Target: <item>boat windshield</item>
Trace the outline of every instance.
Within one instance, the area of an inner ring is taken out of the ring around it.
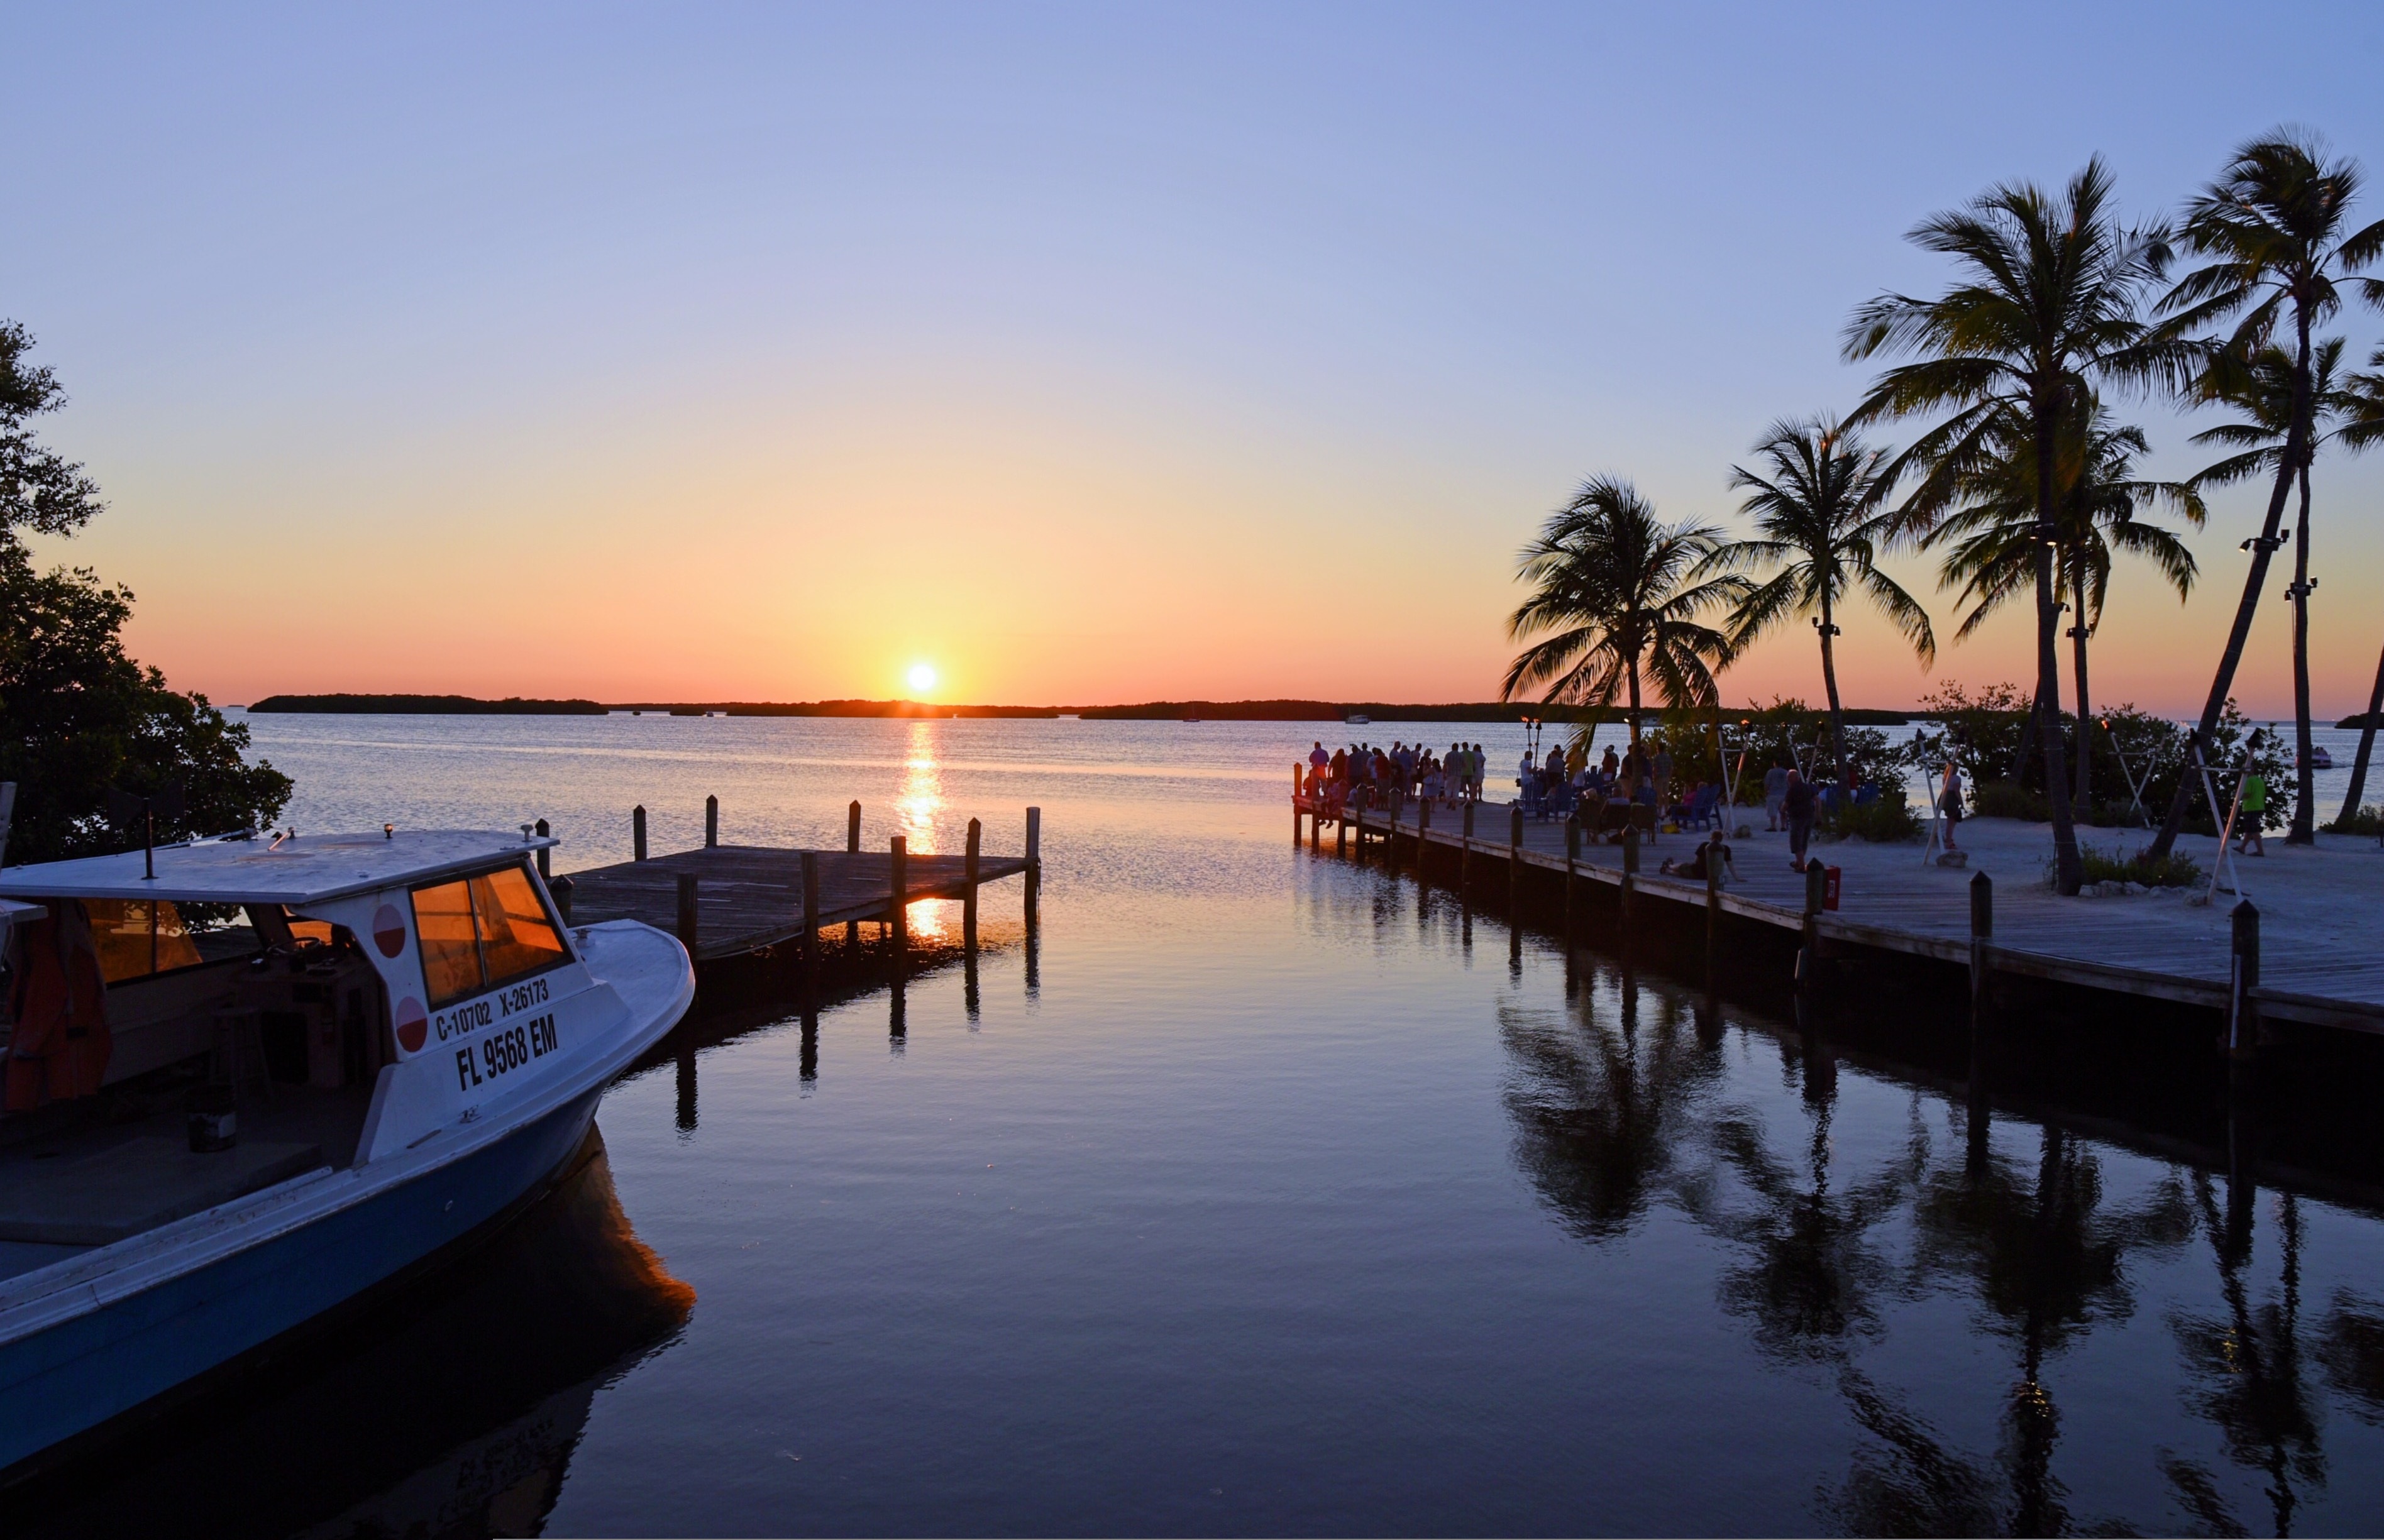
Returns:
[[[82,901],[104,978],[110,985],[197,964],[205,961],[179,905],[169,900],[93,899]]]
[[[524,868],[513,865],[491,872],[414,889],[412,896],[426,985],[434,1009],[463,996],[503,984],[567,961],[568,955],[557,929]]]

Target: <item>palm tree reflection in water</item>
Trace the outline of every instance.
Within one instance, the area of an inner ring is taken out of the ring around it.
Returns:
[[[2055,1462],[2063,1420],[2046,1372],[2051,1361],[2136,1313],[2130,1273],[2158,1258],[2183,1261],[2198,1234],[2210,1246],[2218,1282],[2213,1310],[2174,1307],[2167,1324],[2184,1357],[2186,1410],[2216,1430],[2227,1460],[2261,1474],[2275,1533],[2291,1533],[2299,1494],[2325,1482],[2327,1467],[2300,1321],[2303,1223],[2294,1196],[2273,1197],[2280,1269],[2264,1298],[2253,1282],[2252,1188],[2219,1195],[2225,1178],[2173,1166],[2122,1198],[2106,1191],[2103,1163],[2092,1144],[2056,1126],[2035,1126],[2033,1159],[1980,1125],[1983,1114],[1914,1090],[1901,1147],[1850,1172],[1837,1159],[1838,1074],[1834,1055],[1812,1037],[1782,1032],[1781,1062],[1805,1124],[1795,1141],[1782,1141],[1761,1108],[1733,1096],[1718,1019],[1615,972],[1584,968],[1565,1012],[1502,1006],[1499,1031],[1516,1071],[1505,1093],[1520,1166],[1570,1233],[1596,1247],[1630,1235],[1661,1204],[1732,1247],[1717,1295],[1775,1364],[1830,1372],[1861,1438],[1845,1478],[1819,1494],[1819,1519],[1851,1534],[2049,1534],[2152,1521],[2224,1534],[2246,1533],[2211,1467],[2163,1447],[2143,1452],[2180,1514],[2140,1520],[2076,1512]],[[1991,1456],[1963,1452],[1865,1370],[1864,1349],[1888,1336],[1889,1308],[1951,1295],[1965,1301],[1978,1330],[2008,1345],[2015,1374],[2001,1397],[1999,1446]],[[2384,1304],[2341,1292],[2328,1311],[2315,1359],[2341,1403],[2365,1422],[2384,1426]]]

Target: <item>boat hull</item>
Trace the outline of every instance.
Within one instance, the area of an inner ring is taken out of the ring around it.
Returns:
[[[506,1211],[560,1171],[584,1139],[602,1093],[601,1085],[443,1164],[371,1191],[332,1213],[0,1348],[0,1481],[27,1473],[36,1458],[153,1401],[405,1272]]]

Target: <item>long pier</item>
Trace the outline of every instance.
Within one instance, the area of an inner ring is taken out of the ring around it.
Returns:
[[[1581,890],[1610,889],[1626,937],[1633,926],[1703,925],[1709,961],[1726,946],[1724,918],[1794,934],[1800,972],[1819,957],[1871,951],[1912,956],[1967,971],[1974,1001],[2002,975],[2211,1010],[2225,1017],[2229,1046],[2249,1054],[2264,1022],[2302,1024],[2384,1035],[2384,857],[2370,841],[2341,838],[2341,849],[2276,851],[2268,860],[2239,859],[2238,871],[2258,902],[2221,888],[2216,901],[2197,906],[2177,892],[2059,898],[2042,878],[2052,848],[2043,826],[1972,817],[1958,827],[1969,865],[1952,868],[1926,861],[1916,845],[1815,842],[1812,873],[1790,870],[1784,834],[1723,837],[1732,849],[1735,879],[1710,883],[1661,874],[1661,857],[1690,858],[1708,835],[1687,833],[1597,842],[1564,821],[1527,819],[1518,806],[1490,802],[1347,811],[1340,816],[1296,793],[1293,838],[1317,849],[1329,822],[1336,849],[1375,847],[1395,865],[1426,851],[1448,851],[1465,882],[1480,862],[1517,896],[1527,873],[1543,892],[1553,878],[1569,916]],[[2150,836],[2142,830],[2082,829],[2080,837],[2125,855]],[[1841,870],[1839,901],[1828,903],[1821,867]],[[2218,846],[2205,838],[2185,847],[2208,865]],[[1732,819],[1761,818],[1761,811],[1737,808]]]
[[[1040,809],[1027,808],[1024,855],[987,855],[982,851],[980,821],[969,820],[966,847],[962,854],[912,853],[903,836],[893,836],[885,852],[860,850],[861,803],[848,805],[848,846],[842,851],[719,844],[717,799],[707,798],[705,846],[648,857],[643,806],[632,811],[633,860],[551,878],[550,885],[568,921],[577,925],[620,918],[640,921],[677,936],[698,965],[770,951],[793,941],[808,953],[819,930],[841,925],[878,922],[900,943],[908,905],[928,900],[956,900],[963,904],[962,940],[974,949],[978,888],[986,883],[1021,876],[1026,877],[1026,912],[1033,924],[1039,868]]]

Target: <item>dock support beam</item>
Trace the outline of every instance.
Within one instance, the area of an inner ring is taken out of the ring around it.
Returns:
[[[815,983],[819,961],[819,927],[817,923],[820,888],[817,852],[806,851],[801,853],[801,897],[802,908],[801,959],[807,987]]]
[[[1509,853],[1508,903],[1510,924],[1516,919],[1520,906],[1520,891],[1524,826],[1523,811],[1519,804],[1511,808]]]
[[[1987,872],[1981,870],[1969,882],[1969,999],[1970,1017],[1974,1030],[1985,1022],[1988,1005],[1989,955],[1993,934],[1993,882]]]
[[[978,947],[978,896],[982,826],[979,820],[973,817],[968,821],[964,851],[962,936],[964,950],[973,957]]]
[[[699,913],[698,876],[691,873],[679,873],[677,879],[677,936],[691,960],[695,957],[698,944]]]
[[[550,850],[542,845],[536,853],[536,867],[542,880],[550,876]],[[547,819],[540,818],[534,826],[536,836],[542,839],[552,836]]]
[[[1816,859],[1807,861],[1805,869],[1806,884],[1801,942],[1797,960],[1796,975],[1800,989],[1812,989],[1818,983],[1819,938],[1819,917],[1826,904],[1827,873],[1822,863]]]
[[[719,803],[716,795],[707,795],[705,801],[705,848],[716,848],[718,844],[718,824]]]
[[[2231,961],[2227,1047],[2231,1058],[2244,1061],[2254,1056],[2258,1035],[2258,1006],[2253,992],[2259,985],[2260,945],[2258,911],[2248,899],[2240,900],[2232,911],[2230,940]]]
[[[1721,877],[1724,850],[1720,826],[1717,826],[1710,834],[1705,856],[1706,889],[1706,966],[1708,981],[1712,979],[1718,967],[1722,913],[1721,900]]]
[[[1627,951],[1633,934],[1635,905],[1635,891],[1640,865],[1639,831],[1634,825],[1624,829],[1622,844],[1622,876],[1618,888],[1619,914],[1621,942]]]
[[[1563,926],[1569,944],[1574,934],[1574,911],[1576,869],[1581,847],[1582,826],[1577,815],[1569,815],[1566,824],[1566,866],[1563,902]]]
[[[637,862],[648,860],[647,826],[646,809],[640,804],[633,808],[632,820],[633,860]]]
[[[890,838],[890,878],[888,913],[889,963],[894,977],[899,980],[903,976],[907,943],[907,851],[905,836],[896,835]]]

